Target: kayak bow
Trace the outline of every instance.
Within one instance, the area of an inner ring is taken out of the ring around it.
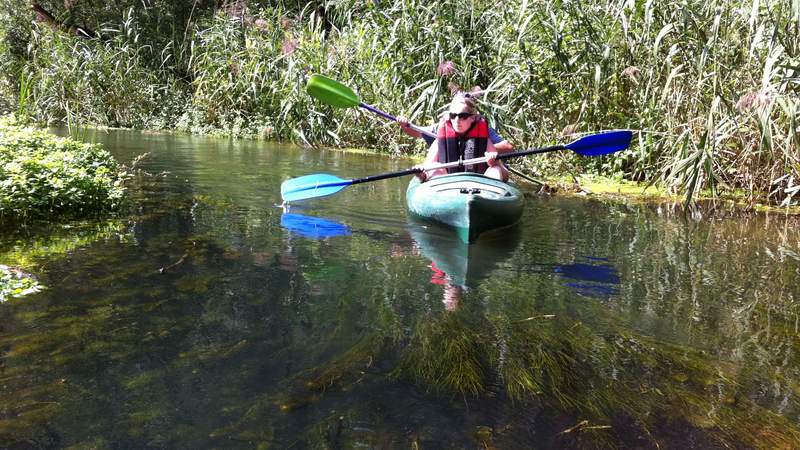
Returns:
[[[445,225],[455,229],[459,237],[465,242],[474,242],[480,234],[495,229],[513,225],[521,218],[524,202],[523,194],[514,186],[476,173],[457,173],[435,177],[422,184],[416,176],[409,184],[406,195],[407,206],[410,213],[420,218]]]

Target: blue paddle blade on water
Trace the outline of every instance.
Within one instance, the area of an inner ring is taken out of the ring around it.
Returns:
[[[312,174],[291,179],[282,183],[281,188],[281,195],[284,202],[295,202],[308,199],[322,197],[334,194],[351,184],[354,180],[347,180],[328,174]]]
[[[579,139],[565,146],[567,148],[575,152],[584,156],[597,156],[616,152],[628,148],[632,139],[632,131],[628,130],[615,130],[587,136]]]
[[[317,240],[340,236],[347,236],[352,234],[350,228],[343,224],[327,219],[297,214],[284,213],[281,217],[281,226],[290,231],[290,233],[303,237]]]

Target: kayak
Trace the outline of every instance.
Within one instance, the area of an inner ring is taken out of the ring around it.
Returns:
[[[416,217],[442,224],[455,229],[460,239],[468,243],[473,242],[484,232],[513,225],[520,219],[524,205],[524,199],[522,193],[515,186],[475,173],[466,172],[437,176],[423,183],[415,176],[407,187],[406,198],[408,211]]]

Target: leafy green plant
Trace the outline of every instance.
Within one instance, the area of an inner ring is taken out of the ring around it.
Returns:
[[[19,126],[11,117],[0,118],[0,201],[0,219],[24,219],[45,217],[57,214],[80,216],[90,215],[116,208],[123,198],[125,174],[110,154],[96,145],[81,143],[70,139],[58,138],[45,132]]]

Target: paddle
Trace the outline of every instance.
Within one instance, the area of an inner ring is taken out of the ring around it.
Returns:
[[[386,173],[357,179],[342,179],[330,174],[315,174],[298,177],[283,182],[281,186],[281,193],[284,203],[293,202],[332,195],[351,185],[414,174],[419,172],[447,168],[467,166],[486,162],[488,158],[484,156],[476,158],[407,169],[402,171]],[[586,136],[565,145],[558,145],[535,149],[499,154],[496,159],[501,160],[568,149],[573,151],[583,156],[597,156],[611,153],[626,149],[630,144],[633,133],[629,130],[614,130]]]
[[[394,122],[398,121],[395,117],[368,104],[361,102],[358,96],[348,87],[334,80],[319,74],[313,74],[307,82],[306,90],[308,94],[327,104],[335,107],[346,108],[357,106],[377,114]],[[410,128],[422,134],[436,139],[436,136],[428,131],[409,123]]]

